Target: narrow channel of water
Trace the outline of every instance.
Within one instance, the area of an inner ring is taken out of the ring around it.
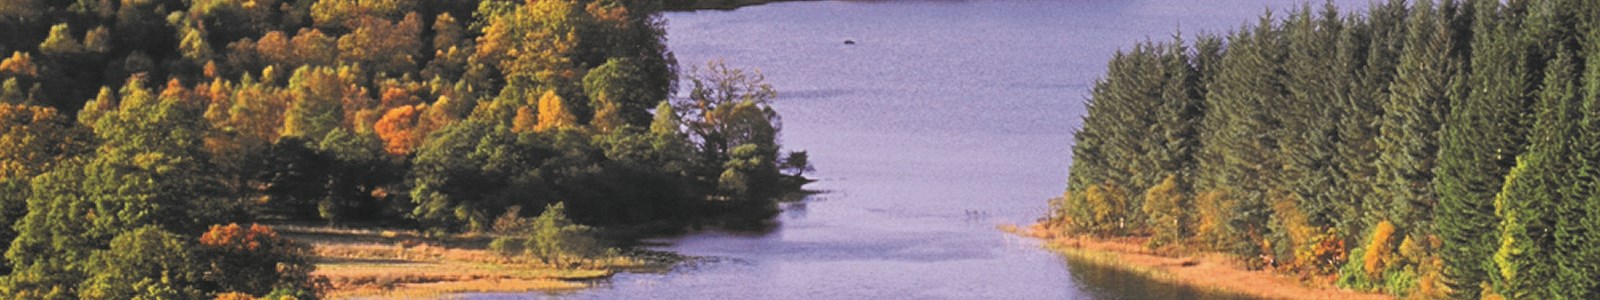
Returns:
[[[766,234],[702,233],[666,240],[665,250],[705,258],[665,274],[621,274],[589,290],[560,294],[477,294],[468,298],[496,299],[548,296],[585,299],[1197,299],[1227,298],[1144,280],[1137,276],[1068,259],[1039,248],[1038,242],[997,232],[998,224],[1027,224],[1046,214],[1046,200],[1063,191],[1073,133],[1084,111],[1082,101],[1114,52],[1146,39],[1167,40],[1175,33],[1223,33],[1255,19],[1269,9],[1282,13],[1299,2],[1259,0],[1182,1],[1062,1],[839,1],[778,3],[727,11],[667,13],[670,46],[686,71],[711,59],[724,57],[731,66],[761,69],[781,94],[777,104],[784,121],[783,142],[789,148],[809,150],[821,180],[811,188],[830,191],[806,202],[786,205],[779,229]],[[1365,1],[1339,0],[1340,8],[1364,8]]]

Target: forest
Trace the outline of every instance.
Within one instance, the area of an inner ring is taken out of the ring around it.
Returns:
[[[777,94],[759,72],[743,70],[715,61],[690,68],[687,96],[679,98],[679,65],[666,47],[660,0],[450,1],[381,0],[7,0],[0,3],[0,242],[6,249],[0,264],[0,299],[89,299],[316,298],[319,291],[303,246],[258,223],[303,223],[410,228],[436,233],[487,232],[512,222],[532,237],[496,240],[497,245],[548,256],[540,226],[625,228],[649,234],[712,227],[765,227],[777,210],[777,200],[810,182],[801,175],[811,169],[805,151],[785,152],[777,142],[782,120],[770,104]]]
[[[1347,288],[1412,298],[1499,299],[1600,299],[1600,4],[1571,0],[1425,1],[1374,3],[1366,12],[1344,13],[1330,3],[1316,9],[1310,3],[1281,16],[1271,12],[1228,34],[1143,42],[1114,56],[1087,100],[1087,114],[1076,134],[1067,193],[1052,201],[1050,224],[1068,233],[1107,237],[1148,236],[1148,247],[1226,252],[1255,269],[1269,269]]]

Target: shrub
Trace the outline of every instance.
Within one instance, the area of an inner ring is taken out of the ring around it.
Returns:
[[[531,220],[518,218],[514,215],[521,209],[511,211],[496,220],[496,231],[506,235],[494,240],[489,246],[492,250],[508,256],[526,256],[546,264],[560,266],[573,266],[595,257],[603,252],[598,241],[592,237],[593,233],[589,227],[576,224],[566,217],[564,203],[558,203],[546,207],[545,211]]]
[[[229,292],[223,293],[217,295],[213,300],[258,300],[253,296],[248,294],[237,292]]]
[[[279,290],[302,291],[314,291],[309,274],[315,267],[305,259],[309,254],[310,248],[281,237],[269,227],[253,223],[248,228],[235,224],[214,225],[200,237],[199,241],[205,254],[213,259],[205,278],[215,283],[223,290],[259,295],[271,293]],[[315,297],[295,297],[299,299],[310,299]]]
[[[1381,221],[1374,229],[1363,258],[1363,271],[1371,278],[1378,278],[1392,259],[1391,254],[1392,250],[1391,241],[1396,230],[1393,224],[1388,221]]]
[[[305,289],[282,288],[280,289],[276,289],[260,298],[262,300],[309,300],[318,299],[318,297],[313,291]]]

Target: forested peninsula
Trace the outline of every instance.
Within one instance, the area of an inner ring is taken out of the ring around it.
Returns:
[[[0,299],[318,299],[340,285],[367,285],[387,289],[454,278],[493,279],[498,286],[525,279],[529,290],[563,284],[550,278],[589,278],[650,261],[611,245],[609,237],[669,233],[708,227],[755,228],[770,226],[779,199],[800,190],[810,166],[804,152],[785,152],[778,143],[781,120],[770,104],[777,94],[758,72],[737,69],[716,61],[690,68],[686,96],[678,97],[680,66],[666,46],[661,1],[605,0],[479,1],[363,0],[0,0],[0,6],[0,188]],[[448,273],[329,280],[329,276],[417,271]],[[406,261],[409,267],[386,269],[371,261]]]
[[[1044,224],[1051,233],[1107,239],[1139,238],[1150,248],[1169,252],[1218,251],[1249,267],[1296,275],[1305,282],[1414,298],[1499,299],[1600,299],[1600,78],[1600,4],[1569,0],[1440,1],[1374,3],[1365,13],[1342,13],[1330,3],[1319,8],[1307,5],[1283,15],[1269,14],[1229,34],[1141,43],[1112,57],[1107,73],[1093,87],[1074,148],[1067,193],[1052,201],[1054,214]]]

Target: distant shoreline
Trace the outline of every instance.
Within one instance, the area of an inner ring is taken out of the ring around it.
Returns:
[[[670,0],[666,2],[665,10],[675,12],[681,12],[705,10],[735,10],[739,8],[778,2],[807,1],[808,0]]]
[[[1395,299],[1389,295],[1344,290],[1329,286],[1311,286],[1293,277],[1264,270],[1247,270],[1224,254],[1212,252],[1180,254],[1157,253],[1143,246],[1144,238],[1131,237],[1117,238],[1101,238],[1060,235],[1040,224],[1036,224],[1027,228],[1007,227],[1001,229],[1012,233],[1043,240],[1046,247],[1063,255],[1087,259],[1107,267],[1123,269],[1164,283],[1187,286],[1266,299],[1313,299],[1370,300]]]

